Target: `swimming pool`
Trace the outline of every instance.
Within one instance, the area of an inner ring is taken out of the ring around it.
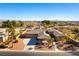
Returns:
[[[34,51],[34,49],[36,45],[38,42],[37,38],[35,37],[31,37],[33,38],[28,38],[24,39],[24,42],[25,46],[24,50],[30,51]]]
[[[27,45],[36,45],[37,42],[38,44],[38,41],[36,37],[32,37],[34,38],[31,38]]]

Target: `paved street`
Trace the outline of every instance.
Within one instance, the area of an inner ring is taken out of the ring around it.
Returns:
[[[10,52],[4,51],[0,51],[0,56],[78,56],[79,54],[79,52],[72,52],[74,53],[66,52]]]

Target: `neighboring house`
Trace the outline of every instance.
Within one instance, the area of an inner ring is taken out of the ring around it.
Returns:
[[[55,29],[51,30],[47,30],[47,32],[49,35],[53,35],[55,39],[56,38],[58,40],[62,40],[67,38],[64,34],[57,30],[53,30]]]
[[[28,28],[25,30],[30,31],[34,29],[34,27],[33,27],[29,26],[25,28]]]
[[[0,28],[0,42],[5,42],[5,41],[8,37],[7,33],[6,32],[6,28]]]
[[[6,38],[7,40],[7,35],[1,32],[0,33],[0,42],[5,42]]]

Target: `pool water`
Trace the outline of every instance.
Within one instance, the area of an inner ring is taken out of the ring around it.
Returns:
[[[36,45],[37,42],[38,44],[38,41],[36,37],[32,37],[34,38],[31,38],[27,45]]]

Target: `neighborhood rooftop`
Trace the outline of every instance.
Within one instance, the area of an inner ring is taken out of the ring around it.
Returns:
[[[52,30],[48,30],[49,34],[52,34],[56,36],[57,37],[61,37],[66,36],[64,34],[59,32],[60,31]]]

